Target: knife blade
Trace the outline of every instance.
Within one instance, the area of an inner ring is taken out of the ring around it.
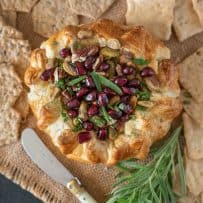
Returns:
[[[96,201],[81,185],[80,181],[69,172],[57,159],[53,154],[45,145],[38,136],[34,130],[30,128],[26,128],[22,133],[21,141],[24,149],[25,151],[35,164],[49,176],[57,182],[58,182],[62,184],[68,188],[72,194],[76,196],[80,202],[85,203],[96,203]]]

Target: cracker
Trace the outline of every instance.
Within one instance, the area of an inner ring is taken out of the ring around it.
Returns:
[[[18,39],[23,39],[23,35],[22,32],[21,32],[17,30],[13,27],[5,25],[0,25],[0,38],[4,37]]]
[[[3,10],[15,11],[24,12],[30,12],[32,8],[38,0],[0,0],[0,4]],[[45,0],[41,0],[43,1]]]
[[[190,192],[194,195],[196,196],[200,194],[203,190],[203,159],[196,160],[190,159],[186,152],[186,164],[185,171],[186,179],[186,183]]]
[[[71,8],[76,14],[81,15],[82,15],[95,19],[101,16],[112,4],[115,0],[80,0],[69,0],[69,3]]]
[[[188,57],[181,63],[179,64],[180,80],[181,83],[184,88],[190,92],[190,93],[196,101],[201,102],[203,101],[203,57],[203,47],[202,47],[199,49],[194,53]]]
[[[0,62],[8,62],[12,63],[15,66],[16,70],[19,75],[22,80],[24,76],[24,73],[29,63],[30,54],[31,50],[30,49],[29,42],[25,40],[8,38],[6,37],[2,37],[4,38],[0,38],[0,48],[1,46],[0,53]]]
[[[22,119],[21,123],[22,122],[26,121],[27,116],[29,112],[29,106],[27,96],[27,92],[25,88],[25,86],[20,96],[16,102],[14,106],[14,107],[20,114]]]
[[[182,41],[202,31],[203,31],[203,27],[201,25],[198,17],[193,8],[192,1],[193,0],[176,0],[176,5],[174,11],[174,19],[173,26],[175,30],[177,36],[180,42],[181,41]]]
[[[11,26],[16,27],[16,23],[17,15],[15,11],[2,11],[1,14],[3,17],[6,23]]]
[[[70,8],[68,1],[60,0],[43,0],[38,3],[34,8],[32,14],[33,26],[34,31],[39,34],[45,37],[49,37],[50,36],[64,27],[69,24],[73,25],[77,25],[79,20],[76,14],[74,14]]]
[[[197,14],[199,18],[201,25],[203,25],[203,0],[192,0],[193,4],[193,7]]]
[[[127,0],[127,4],[126,23],[129,25],[142,25],[153,35],[163,40],[169,40],[169,39],[171,35],[171,29],[173,18],[173,11],[175,4],[175,0],[141,0],[143,1],[137,0]]]
[[[15,103],[17,99],[20,95],[22,91],[22,86],[21,81],[14,69],[13,65],[12,65],[9,63],[1,63],[0,66],[0,111],[2,111],[2,109],[6,107],[7,108]]]
[[[184,134],[186,142],[187,149],[188,155],[191,159],[199,159],[203,158],[203,128],[185,113],[183,114],[184,128]]]
[[[197,103],[195,100],[191,99],[189,104],[185,104],[184,107],[184,109],[189,116],[190,114],[190,118],[191,116],[197,124],[198,123],[203,129],[203,102]]]
[[[21,117],[19,113],[13,109],[11,108],[7,108],[9,109],[5,109],[1,110],[0,119],[0,145],[2,145],[9,144],[17,140],[18,136],[19,136],[19,132]]]

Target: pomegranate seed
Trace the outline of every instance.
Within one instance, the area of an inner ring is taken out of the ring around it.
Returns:
[[[122,76],[117,77],[114,81],[118,86],[122,86],[128,83],[126,82],[128,81],[126,77]]]
[[[109,111],[108,109],[108,114],[114,119],[118,119],[122,116],[122,112],[121,111],[117,111],[110,109]]]
[[[80,105],[80,103],[78,99],[74,98],[73,99],[67,102],[66,104],[69,109],[78,108]]]
[[[62,58],[66,58],[67,56],[71,56],[71,52],[70,49],[66,48],[64,48],[60,50],[60,53],[59,53]]]
[[[99,68],[101,71],[105,71],[109,69],[110,67],[111,66],[107,63],[103,62],[100,66]]]
[[[81,97],[85,96],[88,92],[89,91],[87,87],[82,87],[76,94],[77,97]]]
[[[68,115],[72,118],[76,117],[78,114],[79,113],[75,110],[69,110],[68,113]]]
[[[155,73],[153,69],[149,67],[145,67],[145,69],[144,67],[140,73],[141,77],[149,77],[154,75]]]
[[[129,120],[129,115],[127,114],[123,116],[120,118],[121,123],[122,122],[127,122],[125,121]]]
[[[108,129],[102,128],[100,130],[99,128],[98,134],[98,138],[101,140],[105,140],[107,137],[107,133],[108,135],[107,130]]]
[[[134,94],[133,89],[134,88],[122,87],[122,90],[124,94],[133,95]]]
[[[82,132],[78,133],[78,142],[81,144],[90,140],[91,138],[90,132],[85,131],[87,132]]]
[[[88,131],[89,131],[93,130],[94,126],[95,125],[91,122],[88,121],[84,122],[83,123],[83,128],[87,130]]]
[[[87,113],[90,117],[91,116],[98,114],[99,110],[97,105],[95,104],[93,104],[88,108]]]
[[[53,77],[54,77],[54,74],[55,68],[50,68],[52,69],[48,69],[43,72],[40,77],[41,80],[46,81],[47,81]]]
[[[85,100],[89,102],[90,101],[95,101],[97,97],[97,93],[96,90],[91,91],[89,94],[86,95]]]
[[[125,66],[121,68],[124,68],[122,70],[123,74],[128,75],[134,74],[135,71],[133,67],[132,67]]]
[[[107,87],[103,89],[105,90],[103,91],[108,95],[106,96],[112,97],[110,96],[115,96],[116,94],[114,91]]]
[[[87,76],[85,82],[87,87],[92,88],[96,87],[95,86],[95,85],[92,78],[89,76]]]
[[[82,63],[80,62],[76,62],[76,70],[78,75],[82,75],[86,74],[85,68],[84,67]]]
[[[128,103],[130,99],[130,96],[129,95],[125,95],[121,97],[121,102],[124,103]]]
[[[89,58],[88,56],[85,62],[85,67],[87,70],[91,70],[94,63],[95,63],[96,59],[97,58],[93,56],[89,56]]]
[[[98,96],[98,104],[101,106],[106,106],[107,105],[109,100],[108,99],[107,94],[103,92],[101,92]]]
[[[130,81],[129,80],[128,86],[130,87],[139,88],[140,86],[140,81],[138,79],[134,79]]]

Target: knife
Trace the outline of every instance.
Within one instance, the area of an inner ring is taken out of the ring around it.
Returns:
[[[74,196],[82,203],[97,203],[95,199],[82,187],[80,181],[69,172],[56,158],[48,149],[41,140],[33,129],[29,128],[27,128],[22,132],[22,136],[21,140],[23,147],[25,151],[29,156],[35,164],[37,164],[39,168],[45,172],[49,176],[57,182],[58,182],[67,187]]]

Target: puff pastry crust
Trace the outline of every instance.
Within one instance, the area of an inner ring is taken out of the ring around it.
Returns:
[[[178,83],[178,72],[176,66],[171,62],[169,49],[159,40],[155,39],[140,26],[136,27],[132,27],[122,26],[109,20],[99,20],[93,23],[77,26],[68,26],[61,31],[54,35],[46,41],[42,43],[41,48],[33,50],[31,58],[30,66],[27,70],[25,76],[25,82],[30,89],[28,97],[30,106],[38,121],[38,126],[52,138],[53,142],[67,157],[72,159],[94,163],[103,163],[107,165],[113,165],[121,160],[133,157],[140,159],[145,159],[152,144],[166,135],[174,118],[178,116],[181,111],[182,107],[179,97],[180,91]],[[45,70],[47,61],[52,58],[56,57],[61,49],[69,45],[77,36],[79,31],[91,31],[100,38],[109,39],[116,39],[120,42],[121,46],[131,51],[135,57],[148,59],[150,62],[149,66],[153,68],[158,78],[154,82],[152,77],[146,81],[148,87],[151,91],[151,98],[148,102],[149,108],[145,111],[135,111],[135,117],[126,122],[124,128],[124,133],[120,134],[113,140],[109,139],[104,141],[97,139],[95,135],[92,135],[92,139],[88,142],[79,145],[77,138],[77,133],[71,130],[67,123],[64,122],[60,115],[60,111],[61,105],[56,96],[59,90],[51,83],[39,79],[41,73]]]

